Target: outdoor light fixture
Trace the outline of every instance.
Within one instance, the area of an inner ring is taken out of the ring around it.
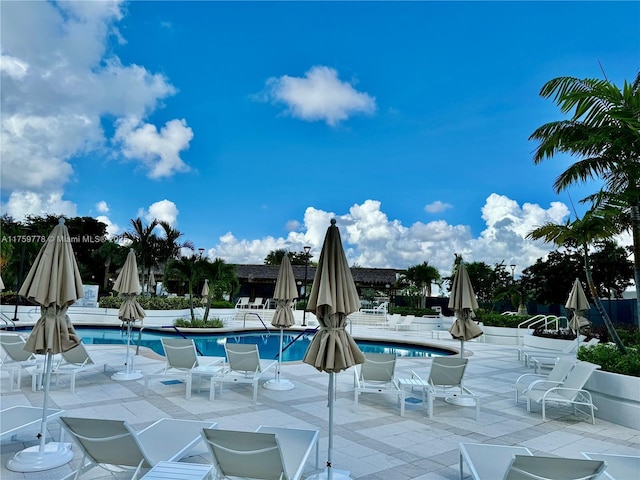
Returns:
[[[307,326],[306,321],[306,314],[308,299],[307,287],[308,271],[309,256],[311,248],[310,246],[304,246],[303,248],[305,256],[305,263],[304,286],[304,298],[305,302],[304,306],[303,315],[302,326]]]
[[[204,248],[200,248],[198,249],[200,258],[202,258],[203,254],[205,250]]]
[[[510,266],[512,273],[512,280],[514,280],[515,270],[516,266],[515,264],[511,264]]]

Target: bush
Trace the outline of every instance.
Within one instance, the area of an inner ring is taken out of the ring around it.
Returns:
[[[176,310],[185,309],[190,308],[189,299],[182,297],[150,297],[140,296],[137,298],[139,303],[144,310]],[[99,308],[120,308],[123,299],[118,296],[102,297],[99,302]],[[224,302],[228,304],[230,302]]]
[[[174,326],[178,327],[187,328],[220,328],[224,327],[223,321],[218,318],[207,319],[206,323],[203,319],[197,318],[192,321],[191,319],[179,318],[174,321]]]
[[[531,316],[503,315],[496,313],[491,313],[479,310],[476,314],[476,320],[481,321],[484,326],[516,328],[523,322],[533,317]],[[526,327],[526,324],[522,325]]]
[[[424,308],[402,307],[394,307],[388,312],[392,314],[409,315],[415,315],[416,317],[420,317],[424,315],[437,315],[436,311],[430,308]]]
[[[578,359],[600,365],[602,371],[638,377],[640,377],[640,348],[636,347],[628,347],[626,353],[622,354],[615,344],[608,343],[602,344],[588,347],[579,347],[577,354]]]

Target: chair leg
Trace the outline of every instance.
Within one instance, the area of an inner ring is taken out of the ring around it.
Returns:
[[[257,398],[259,382],[257,379],[254,383],[253,381],[253,404],[256,405],[257,403]]]
[[[185,396],[186,400],[190,400],[192,391],[192,375],[188,374],[186,378],[186,392]]]

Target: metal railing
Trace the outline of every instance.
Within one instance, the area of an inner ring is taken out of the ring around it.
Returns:
[[[522,332],[521,328],[528,330],[534,328],[542,324],[546,330],[550,324],[555,326],[554,330],[558,330],[560,323],[562,319],[566,320],[566,317],[551,315],[542,315],[540,314],[533,317],[518,324],[517,329],[517,339],[518,345],[524,345],[524,336]]]
[[[247,327],[246,326],[246,316],[249,315],[254,315],[258,317],[264,328],[267,333],[267,338],[271,333],[271,332],[258,313],[254,312],[245,312],[243,316],[243,328]]]

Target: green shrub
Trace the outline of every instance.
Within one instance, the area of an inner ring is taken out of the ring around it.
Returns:
[[[580,360],[587,361],[601,366],[602,371],[638,377],[640,377],[640,348],[634,347],[628,347],[626,353],[622,354],[614,344],[609,343],[601,344],[588,347],[579,347],[576,357]]]
[[[479,310],[476,314],[476,320],[481,321],[484,326],[502,327],[511,328],[516,328],[523,322],[533,317],[531,316],[503,315],[496,313],[490,313]],[[522,325],[526,327],[526,324]]]
[[[144,310],[176,310],[185,309],[190,308],[189,299],[182,297],[152,297],[138,296],[138,302]],[[102,297],[99,302],[100,308],[119,308],[123,300],[118,296]],[[226,306],[230,302],[224,302]],[[194,299],[194,307],[196,305]],[[230,308],[225,306],[224,308]]]
[[[388,312],[392,314],[409,315],[415,315],[416,317],[420,317],[426,315],[437,315],[436,311],[430,308],[425,308],[403,307],[394,307]]]
[[[187,328],[220,328],[224,327],[223,321],[218,318],[207,319],[206,323],[203,319],[197,318],[192,321],[191,319],[179,318],[174,321],[174,326],[178,327]]]
[[[221,309],[234,308],[235,304],[231,302],[223,300],[213,300],[211,303],[210,308],[215,309]]]

